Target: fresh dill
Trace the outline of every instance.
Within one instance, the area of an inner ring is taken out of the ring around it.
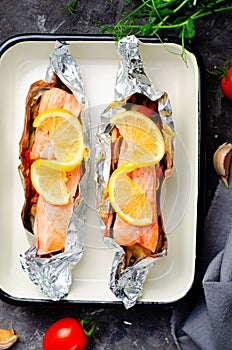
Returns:
[[[210,15],[232,10],[232,6],[227,6],[224,0],[149,0],[135,1],[125,0],[125,5],[130,7],[130,11],[119,14],[121,17],[116,24],[102,25],[99,28],[99,34],[103,34],[103,33],[112,35],[116,42],[117,42],[124,37],[132,34],[143,37],[158,37],[161,41],[161,36],[171,33],[181,39],[182,47],[182,52],[181,56],[185,61],[185,49],[186,41],[191,41],[194,37],[196,33],[195,22],[200,19]],[[110,0],[111,4],[115,8],[113,0]]]
[[[76,7],[78,0],[71,0],[73,1],[69,1],[65,6],[67,9],[69,14],[74,15],[76,10]]]

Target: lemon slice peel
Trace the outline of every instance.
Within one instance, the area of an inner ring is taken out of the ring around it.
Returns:
[[[65,184],[66,180],[66,172],[61,171],[57,170],[50,166],[52,163],[42,159],[37,159],[39,160],[34,161],[31,167],[31,178],[32,184],[38,194],[42,196],[45,201],[51,204],[56,205],[64,205],[70,203],[70,194]]]
[[[145,193],[139,185],[132,181],[128,175],[131,172],[136,169],[137,166],[131,163],[126,163],[116,169],[111,176],[109,182],[109,199],[113,208],[118,215],[129,224],[137,226],[147,226],[152,224],[152,208],[150,203],[147,198]]]
[[[58,170],[62,168],[62,171],[69,171],[73,169],[82,162],[84,156],[86,152],[85,151],[82,126],[80,122],[77,117],[73,115],[69,112],[63,109],[54,108],[47,110],[36,117],[33,123],[33,127],[39,127],[46,131],[49,135],[49,142],[52,149],[53,159],[48,159],[49,162],[51,162],[50,166]]]
[[[161,132],[155,123],[148,117],[139,112],[133,111],[125,111],[114,114],[110,118],[110,122],[115,125],[116,125],[120,133],[123,138],[127,143],[127,151],[124,156],[126,162],[136,162],[139,166],[143,167],[152,165],[158,163],[163,157],[165,153],[165,146],[164,139]]]

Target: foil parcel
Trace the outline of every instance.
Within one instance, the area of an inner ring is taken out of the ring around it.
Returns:
[[[115,253],[112,265],[109,283],[110,288],[116,297],[119,298],[127,309],[133,306],[142,294],[144,283],[155,262],[159,259],[167,255],[167,237],[163,226],[161,208],[158,215],[162,232],[160,233],[156,251],[148,253],[128,264],[128,247],[122,246],[116,243],[114,239],[114,224],[115,216],[107,192],[107,188],[112,171],[112,160],[114,156],[112,153],[112,136],[111,132],[113,127],[110,122],[110,117],[116,113],[127,110],[137,110],[141,107],[139,101],[147,101],[157,107],[157,111],[149,111],[150,117],[157,121],[163,134],[165,133],[165,140],[166,153],[164,157],[169,153],[169,165],[167,166],[166,158],[163,160],[164,166],[161,172],[160,185],[157,191],[157,204],[159,201],[162,181],[172,172],[174,149],[174,125],[172,117],[172,110],[167,93],[163,91],[157,91],[154,87],[152,82],[146,73],[140,53],[139,47],[141,43],[133,34],[122,39],[118,45],[118,50],[120,58],[120,62],[117,73],[115,87],[115,100],[105,109],[101,115],[101,121],[96,136],[96,171],[95,175],[96,187],[96,206],[100,219],[100,223],[105,243],[109,246],[115,248]],[[161,169],[161,164],[156,165],[156,167]],[[109,217],[113,218],[109,221]]]
[[[84,173],[79,184],[79,194],[75,200],[74,207],[68,226],[66,234],[65,245],[64,251],[51,257],[40,257],[36,255],[36,249],[35,236],[25,228],[26,233],[31,246],[26,252],[20,255],[20,261],[23,269],[35,285],[37,285],[43,294],[50,299],[56,301],[64,297],[68,294],[72,280],[72,270],[82,257],[84,249],[85,217],[86,209],[86,196],[88,180],[89,152],[87,151],[84,158],[85,175]],[[56,74],[63,84],[71,90],[77,100],[83,107],[86,106],[86,100],[83,83],[79,66],[71,55],[67,43],[62,41],[57,41],[54,49],[50,55],[50,61],[47,70],[45,80],[50,82],[54,73]],[[89,150],[89,131],[90,129],[88,115],[86,112],[85,118],[82,118],[82,122],[84,141],[86,149]]]

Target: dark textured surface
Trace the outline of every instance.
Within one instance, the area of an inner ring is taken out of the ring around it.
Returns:
[[[12,306],[1,302],[0,307],[0,326],[3,328],[9,328],[13,327],[19,336],[19,341],[11,348],[17,350],[41,350],[43,334],[50,324],[59,318],[68,316],[77,317],[86,317],[97,321],[97,331],[94,337],[90,338],[86,349],[111,350],[111,349],[120,350],[124,349],[127,350],[138,349],[142,350],[155,349],[159,350],[176,349],[170,334],[169,325],[169,312],[165,312],[161,310],[138,311],[134,310],[127,311],[122,308],[116,309],[97,309],[93,310],[85,309],[70,309],[24,308]]]
[[[98,328],[95,337],[89,340],[87,349],[119,349],[124,350],[137,349],[146,350],[159,349],[172,350],[176,348],[171,337],[169,325],[170,311],[165,309],[142,310],[135,308],[126,312],[123,307],[91,310],[87,308],[83,309],[55,309],[19,307],[0,302],[0,328],[14,328],[21,339],[11,348],[17,350],[42,350],[41,343],[44,332],[51,323],[64,316],[74,316],[89,317],[97,320]],[[74,16],[69,15],[64,6],[68,1],[36,0],[23,0],[19,1],[1,0],[0,7],[0,42],[12,36],[24,33],[95,34],[99,31],[95,24],[99,21],[103,23],[115,23],[118,18],[117,12],[112,9],[109,1],[82,0],[78,1],[77,10]],[[204,81],[205,93],[204,102],[205,112],[201,115],[206,125],[206,135],[205,139],[206,145],[206,209],[209,205],[218,180],[212,165],[212,156],[217,146],[226,141],[231,141],[232,117],[232,102],[224,98],[220,90],[217,78],[206,72]],[[220,15],[213,15],[197,22],[197,34],[193,44],[201,54],[205,67],[211,71],[215,65],[223,65],[223,59],[232,59],[232,13],[224,13]],[[114,1],[117,10],[122,11],[125,1]]]

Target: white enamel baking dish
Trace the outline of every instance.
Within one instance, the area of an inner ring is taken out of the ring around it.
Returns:
[[[21,211],[24,199],[22,187],[17,168],[19,164],[18,146],[23,127],[26,94],[32,82],[44,78],[50,55],[56,40],[64,40],[70,44],[70,50],[81,69],[91,114],[93,136],[97,129],[100,113],[114,98],[114,84],[119,61],[116,44],[111,38],[95,36],[80,36],[28,35],[12,38],[1,45],[0,72],[0,138],[1,160],[0,185],[0,218],[1,222],[0,239],[0,297],[12,303],[91,304],[111,305],[120,303],[109,290],[108,283],[114,251],[106,247],[103,241],[94,207],[94,182],[92,177],[90,185],[90,192],[87,215],[86,232],[86,247],[83,259],[76,266],[73,273],[73,282],[68,297],[56,303],[46,299],[23,271],[19,259],[20,254],[30,248],[21,221]],[[167,41],[163,44],[154,39],[142,39],[140,50],[147,72],[157,89],[167,91],[171,102],[176,131],[174,169],[172,176],[166,180],[162,190],[162,203],[164,222],[168,236],[168,256],[157,261],[144,286],[143,295],[138,301],[138,305],[170,305],[182,299],[191,289],[194,284],[196,271],[196,259],[197,233],[202,219],[199,210],[199,203],[202,204],[203,199],[199,190],[201,177],[200,160],[200,145],[202,140],[201,117],[201,91],[200,87],[201,77],[198,57],[191,48],[187,48],[187,67],[180,56],[181,46],[173,41]]]

